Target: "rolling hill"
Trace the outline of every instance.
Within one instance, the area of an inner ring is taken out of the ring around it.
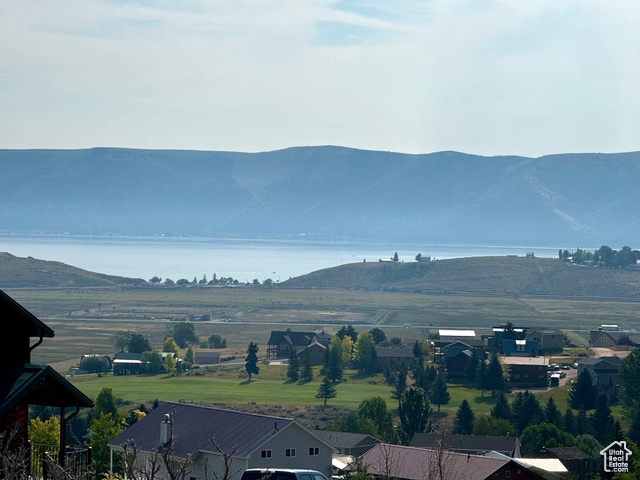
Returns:
[[[546,258],[502,257],[473,257],[437,261],[429,263],[409,263],[373,262],[348,264],[318,271],[285,281],[282,286],[290,288],[337,288],[379,290],[397,290],[439,294],[510,295],[548,295],[564,297],[597,298],[620,298],[640,301],[640,270],[622,269],[608,269],[574,265]]]
[[[145,280],[99,274],[74,267],[60,262],[39,260],[31,257],[17,257],[6,252],[0,252],[0,288],[43,287],[98,287],[129,286],[142,284]]]
[[[0,150],[0,232],[21,233],[62,233],[98,235],[182,235],[254,238],[284,238],[292,236],[318,239],[430,244],[447,243],[558,246],[564,248],[596,248],[605,243],[618,248],[640,237],[640,152],[612,154],[569,154],[530,158],[511,156],[485,157],[453,152],[412,155],[326,146],[292,148],[275,152],[251,153],[98,148],[83,150]]]

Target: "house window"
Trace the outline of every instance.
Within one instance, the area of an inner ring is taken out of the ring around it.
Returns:
[[[319,447],[310,447],[309,450],[309,455],[319,455]]]
[[[510,470],[506,470],[505,473],[505,478],[509,478],[511,477],[511,473]]]
[[[296,456],[296,449],[294,448],[289,448],[285,450],[285,456],[288,457],[292,457]]]
[[[271,450],[262,450],[261,453],[261,458],[271,458],[272,454]]]

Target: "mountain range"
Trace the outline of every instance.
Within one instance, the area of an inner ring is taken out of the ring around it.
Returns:
[[[532,158],[513,156],[484,157],[453,152],[414,155],[326,146],[322,147],[300,147],[261,153],[149,150],[102,148],[79,150],[0,150],[0,231],[6,233],[66,233],[86,235],[181,235],[262,238],[307,236],[316,239],[400,242],[523,245],[557,245],[564,248],[632,245],[640,236],[640,152],[605,154],[566,154]]]

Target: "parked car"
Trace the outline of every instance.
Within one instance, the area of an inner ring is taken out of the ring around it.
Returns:
[[[328,480],[321,472],[313,470],[277,468],[256,468],[246,470],[242,475],[241,480]]]

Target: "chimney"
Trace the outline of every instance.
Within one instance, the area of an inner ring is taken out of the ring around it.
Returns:
[[[160,444],[167,444],[171,440],[172,432],[171,418],[170,414],[165,414],[164,419],[161,423],[160,434]]]

